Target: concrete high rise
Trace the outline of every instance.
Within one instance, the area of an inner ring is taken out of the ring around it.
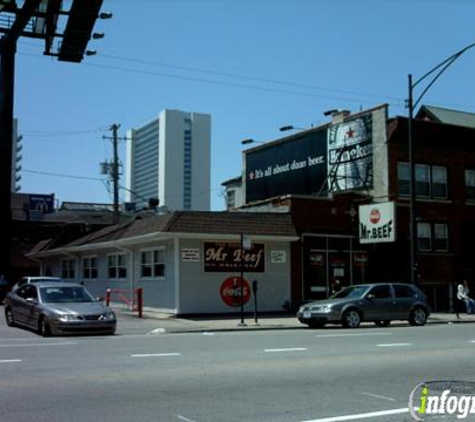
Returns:
[[[171,210],[210,210],[210,148],[211,116],[207,114],[195,113],[189,113],[177,110],[165,110],[160,113],[158,118],[141,127],[129,130],[127,134],[126,171],[126,202],[136,203],[136,208],[140,209],[147,206],[149,198],[158,198],[160,206],[164,206]]]

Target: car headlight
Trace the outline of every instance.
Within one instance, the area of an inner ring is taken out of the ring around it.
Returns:
[[[330,313],[332,309],[330,305],[329,307],[328,305],[326,306],[322,306],[320,310],[321,312],[326,313]]]
[[[64,322],[76,320],[77,318],[77,316],[76,315],[66,314],[62,314],[58,316],[58,318],[59,320]]]
[[[105,313],[105,316],[107,320],[115,320],[116,318],[116,316],[114,312],[110,311]]]

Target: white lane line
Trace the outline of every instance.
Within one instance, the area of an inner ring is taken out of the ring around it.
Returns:
[[[26,343],[10,344],[0,345],[0,348],[23,347],[27,347],[50,346],[63,346],[76,345],[79,343],[75,342],[57,342],[55,343]]]
[[[195,422],[195,421],[185,417],[181,415],[177,415],[177,418],[186,422]]]
[[[264,352],[267,353],[287,352],[304,351],[309,350],[306,348],[279,348],[275,349],[264,349]]]
[[[157,354],[135,354],[131,355],[131,357],[136,358],[155,357],[162,357],[177,356],[181,356],[181,353],[161,353]]]
[[[393,398],[388,396],[379,395],[371,393],[362,392],[361,394],[367,396],[375,398],[389,401],[394,402],[396,402],[396,399]]]
[[[389,343],[387,344],[377,344],[377,347],[405,347],[413,345],[410,343]]]
[[[399,409],[394,409],[382,411],[372,412],[362,414],[358,414],[342,416],[336,416],[327,418],[310,420],[303,422],[336,422],[356,420],[360,419],[373,418],[384,416],[394,415],[399,414],[406,413],[410,412],[408,408],[401,408]]]
[[[11,363],[22,362],[22,360],[18,359],[11,359],[9,360],[0,360],[0,363]]]
[[[391,335],[394,333],[386,332],[380,332],[376,333],[362,333],[342,334],[326,334],[318,335],[315,337],[322,338],[343,337],[357,337],[364,336],[362,337],[369,336],[378,336]]]

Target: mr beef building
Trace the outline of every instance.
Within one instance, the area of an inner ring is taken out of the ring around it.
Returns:
[[[360,243],[368,243],[391,242],[395,240],[394,207],[394,203],[389,202],[380,204],[360,206],[360,225],[359,229],[360,237]]]

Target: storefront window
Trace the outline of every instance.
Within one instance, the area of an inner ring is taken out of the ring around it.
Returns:
[[[97,257],[86,257],[84,258],[83,259],[83,270],[82,277],[86,280],[97,279],[98,275],[97,264]]]
[[[156,250],[149,250],[141,252],[141,278],[154,278],[163,277],[165,273],[164,253],[164,249],[158,249]]]
[[[108,279],[125,279],[127,276],[126,258],[126,254],[110,254],[107,261],[108,269]]]

